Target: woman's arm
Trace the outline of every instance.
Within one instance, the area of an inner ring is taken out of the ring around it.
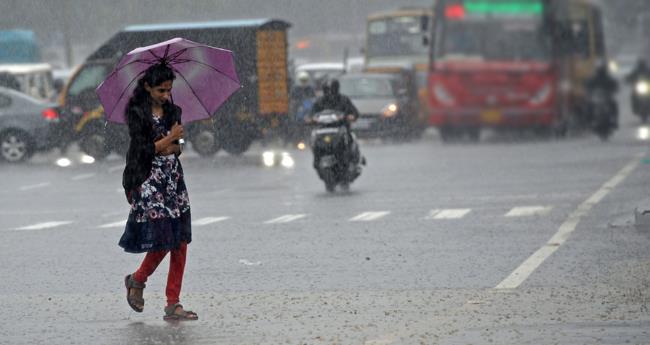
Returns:
[[[155,141],[155,153],[158,154],[169,155],[167,154],[177,153],[177,151],[180,151],[179,145],[174,143],[174,142],[183,137],[184,129],[183,131],[183,126],[176,122],[172,127],[170,133],[162,138]]]

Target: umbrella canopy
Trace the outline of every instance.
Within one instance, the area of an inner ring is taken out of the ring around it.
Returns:
[[[209,118],[240,86],[235,67],[233,53],[228,50],[217,48],[194,42],[181,38],[175,38],[170,40],[149,46],[137,48],[125,55],[120,61],[115,68],[96,90],[98,96],[104,108],[107,120],[120,123],[125,123],[125,109],[129,99],[132,95],[138,81],[150,66],[161,63],[166,63],[175,72],[176,76],[172,90],[172,101],[183,109],[182,118],[183,122],[189,122]]]

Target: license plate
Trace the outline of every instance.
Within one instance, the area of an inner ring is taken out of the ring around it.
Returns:
[[[355,129],[369,129],[374,121],[374,119],[359,118],[352,124],[352,128]]]
[[[335,165],[336,161],[335,157],[332,155],[329,155],[321,157],[320,162],[320,167],[324,168],[328,168]]]
[[[491,110],[486,110],[481,113],[481,121],[482,123],[491,124],[497,124],[501,122],[503,116],[501,110],[495,109],[489,109]]]

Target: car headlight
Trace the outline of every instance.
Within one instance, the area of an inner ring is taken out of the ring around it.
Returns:
[[[618,73],[620,69],[620,68],[617,62],[613,60],[610,60],[608,66],[611,73]]]
[[[455,101],[454,99],[449,93],[445,87],[437,83],[434,87],[434,94],[437,100],[444,104],[449,105],[453,105]]]
[[[397,115],[399,108],[397,104],[393,103],[391,103],[383,108],[382,111],[383,116],[388,118],[393,117],[396,115]]]
[[[650,91],[650,83],[647,82],[649,81],[640,81],[636,83],[635,88],[636,92],[641,95],[647,95]]]
[[[533,105],[540,105],[542,104],[548,100],[552,92],[552,88],[550,83],[545,84],[529,102]]]

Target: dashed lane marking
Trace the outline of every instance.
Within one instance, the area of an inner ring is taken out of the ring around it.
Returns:
[[[192,222],[192,225],[201,226],[203,226],[215,223],[224,221],[230,219],[230,217],[205,217]]]
[[[379,219],[386,216],[391,213],[389,212],[391,211],[378,211],[374,212],[365,212],[358,215],[350,219],[350,221],[371,221]]]
[[[23,186],[19,188],[22,191],[26,191],[41,188],[46,187],[51,185],[51,183],[49,182],[45,182],[41,183],[32,185]]]
[[[462,218],[471,212],[471,209],[435,209],[430,212],[427,218],[428,219],[442,220],[443,219],[460,219]]]
[[[122,220],[102,225],[97,228],[112,228],[123,227],[125,226],[127,221],[125,220]]]
[[[303,218],[307,216],[306,214],[298,214],[294,215],[286,215],[273,219],[266,221],[265,224],[290,223],[288,222],[290,222]]]
[[[48,222],[45,222],[17,228],[14,230],[39,230],[53,228],[73,223],[73,221],[52,221]]]
[[[539,266],[565,243],[569,237],[575,230],[582,217],[588,214],[593,207],[597,204],[618,185],[623,181],[637,168],[644,153],[640,153],[629,163],[623,168],[588,199],[578,206],[576,210],[572,212],[552,238],[548,242],[529,257],[507,277],[495,287],[496,290],[515,289],[519,287]]]
[[[505,217],[520,217],[533,216],[544,215],[550,212],[554,208],[550,206],[527,206],[525,207],[515,207],[505,214]]]
[[[94,173],[90,173],[88,174],[84,174],[75,176],[71,178],[71,180],[76,181],[92,178],[93,177],[97,175]]]

